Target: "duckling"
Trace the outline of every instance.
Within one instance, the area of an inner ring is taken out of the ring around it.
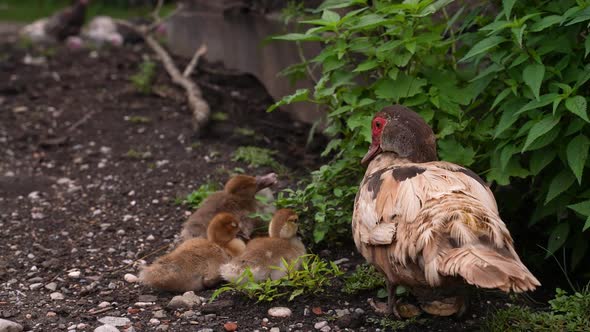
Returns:
[[[255,212],[257,208],[257,203],[255,196],[258,191],[271,186],[277,182],[277,175],[274,173],[270,173],[263,176],[256,176],[238,175],[231,178],[224,186],[224,190],[213,193],[204,201],[199,209],[193,213],[183,225],[182,238],[186,240],[197,237],[205,237],[208,224],[212,217],[221,212],[226,212],[234,214],[240,221],[240,233],[244,238],[248,239],[257,225],[254,219],[248,218],[248,214]]]
[[[245,250],[245,243],[236,237],[239,230],[239,221],[230,213],[219,213],[212,219],[207,230],[207,239],[199,238],[190,239],[182,243],[171,252],[158,258],[152,265],[143,267],[139,277],[142,283],[158,289],[175,292],[182,292],[212,287],[221,281],[219,270],[220,265],[229,262],[232,257],[240,255]]]
[[[269,277],[274,280],[278,279],[285,275],[284,271],[269,268],[272,266],[278,266],[283,267],[282,259],[288,262],[295,260],[306,253],[305,247],[301,240],[296,236],[298,227],[296,223],[298,218],[295,212],[289,209],[280,209],[274,215],[269,226],[269,237],[263,237],[252,239],[246,246],[245,250],[241,255],[234,258],[228,263],[221,266],[220,273],[223,279],[230,281],[236,281],[248,266],[253,275],[254,280],[258,281],[265,280]]]

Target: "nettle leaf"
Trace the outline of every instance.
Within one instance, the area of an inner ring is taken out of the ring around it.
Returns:
[[[499,36],[491,36],[484,39],[474,45],[469,51],[459,62],[463,62],[467,60],[485,52],[495,47],[505,41],[506,41],[506,38]]]
[[[539,150],[533,152],[530,158],[529,164],[529,168],[532,174],[533,175],[537,175],[548,165],[554,160],[558,153],[554,150],[544,151],[546,150]]]
[[[418,77],[410,76],[404,73],[399,73],[399,74],[396,80],[388,79],[383,79],[376,84],[375,89],[375,94],[381,98],[393,100],[399,102],[400,98],[404,98],[411,97],[422,92],[422,87],[426,85],[427,81]]]
[[[573,210],[579,214],[584,216],[588,218],[587,219],[584,226],[583,227],[583,231],[586,231],[589,227],[590,229],[590,200],[587,200],[582,202],[570,205],[567,207]]]
[[[545,72],[545,66],[541,64],[535,63],[536,64],[531,64],[525,67],[523,71],[523,79],[525,83],[532,91],[537,100],[540,98],[539,94],[541,85]]]
[[[575,181],[575,177],[568,169],[564,169],[554,177],[550,183],[547,195],[544,204],[546,204],[562,193],[569,189]]]
[[[491,109],[493,109],[510,94],[511,90],[510,88],[505,88],[502,92],[498,94],[493,103],[491,107]]]
[[[354,112],[347,120],[347,126],[352,130],[359,128],[361,136],[363,137],[364,141],[370,143],[371,141],[371,116],[366,115],[361,112]]]
[[[341,18],[339,14],[333,11],[327,9],[323,11],[322,15],[322,19],[331,23],[335,23],[339,22]]]
[[[508,163],[514,154],[518,152],[520,150],[516,146],[512,144],[507,144],[502,150],[500,154],[500,166],[501,170],[505,170]]]
[[[362,16],[348,28],[351,30],[358,30],[369,29],[377,26],[382,24],[388,20],[384,18],[385,17],[375,14],[367,14]]]
[[[584,45],[585,47],[585,53],[584,57],[587,57],[590,52],[590,36],[589,38],[587,34]]]
[[[466,147],[457,142],[454,138],[451,138],[438,141],[439,153],[443,160],[465,166],[469,166],[474,163],[475,154],[476,154],[473,148],[469,146]]]
[[[299,33],[291,33],[283,35],[270,37],[273,40],[294,41],[321,41],[322,37],[315,35]]]
[[[326,0],[313,12],[319,12],[326,9],[332,9],[343,8],[359,4],[362,5],[366,5],[366,0]]]
[[[583,96],[577,95],[579,96],[570,97],[566,99],[565,103],[565,107],[571,112],[577,115],[586,121],[586,122],[590,122],[590,119],[588,118],[587,111],[587,104],[586,100]]]
[[[502,7],[504,8],[504,12],[507,19],[510,19],[511,12],[516,0],[502,0]]]
[[[562,18],[562,16],[556,15],[551,15],[543,18],[532,25],[530,31],[534,32],[538,32],[543,30],[551,26],[561,22]]]
[[[547,248],[547,253],[545,258],[547,258],[554,254],[558,249],[562,247],[565,243],[569,234],[570,229],[570,225],[567,223],[560,223],[553,229],[549,238]]]
[[[570,167],[577,179],[579,184],[581,184],[582,177],[585,164],[588,156],[588,152],[590,147],[590,141],[585,135],[581,134],[572,139],[567,146],[566,152],[567,156],[567,160]]]
[[[373,69],[379,65],[379,63],[377,60],[373,59],[365,61],[357,66],[353,71],[354,72],[361,72]]]
[[[524,32],[527,26],[527,24],[523,24],[520,28],[514,28],[513,27],[512,32],[517,41],[519,46],[522,47],[523,43],[523,38]]]
[[[308,100],[309,93],[309,89],[298,89],[294,94],[287,96],[284,97],[280,100],[272,105],[267,109],[267,112],[271,112],[275,110],[277,108],[284,105],[290,104],[296,102]]]
[[[527,148],[536,140],[540,137],[544,135],[552,129],[559,123],[560,117],[548,116],[538,121],[534,124],[529,132],[523,148],[521,152],[527,151]]]

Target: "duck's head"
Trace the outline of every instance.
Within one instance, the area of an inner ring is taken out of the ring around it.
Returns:
[[[289,209],[281,209],[276,211],[270,223],[269,228],[269,236],[271,237],[289,239],[295,237],[298,229],[297,220],[298,222],[298,216],[293,210]]]
[[[227,193],[245,197],[254,197],[257,192],[267,187],[274,185],[277,181],[277,175],[274,173],[270,173],[265,175],[256,177],[244,175],[238,175],[234,176],[226,183],[223,190]]]
[[[212,219],[208,227],[207,232],[207,237],[209,241],[219,244],[225,244],[235,238],[239,230],[239,221],[234,215],[227,213],[219,213]]]
[[[367,164],[382,152],[390,152],[394,153],[400,157],[416,163],[433,161],[437,160],[436,145],[435,137],[433,131],[423,119],[416,113],[408,108],[401,105],[392,105],[384,108],[373,117],[371,126],[372,136],[372,142],[368,151],[361,161],[363,165]]]

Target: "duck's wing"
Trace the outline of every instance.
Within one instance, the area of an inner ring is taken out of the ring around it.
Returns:
[[[499,216],[494,196],[483,180],[473,172],[463,167],[445,162],[432,162],[428,163],[392,165],[368,172],[358,192],[353,219],[353,232],[357,246],[368,255],[374,255],[373,262],[386,270],[395,265],[404,266],[410,263],[418,264],[424,272],[424,277],[430,286],[440,285],[442,276],[461,276],[468,282],[482,287],[518,290],[533,289],[538,282],[521,262],[514,250],[512,239],[504,223]]]
[[[431,163],[393,165],[377,170],[366,175],[360,187],[355,204],[355,214],[362,215],[358,223],[363,230],[361,237],[362,241],[368,244],[381,245],[391,243],[399,223],[413,223],[429,201],[448,195],[460,193],[470,197],[489,213],[497,216],[498,212],[496,202],[492,193],[489,188],[482,179],[469,169],[446,162],[429,162]]]

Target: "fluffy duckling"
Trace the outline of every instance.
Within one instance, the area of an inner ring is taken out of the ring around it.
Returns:
[[[244,242],[236,238],[239,228],[239,221],[232,215],[228,213],[220,213],[213,218],[207,230],[207,239],[199,238],[191,239],[184,242],[171,252],[157,259],[152,265],[143,267],[139,277],[142,283],[158,289],[175,292],[182,292],[212,287],[221,281],[219,270],[220,265],[228,262],[233,257],[242,253],[245,248]]]
[[[285,275],[284,271],[277,270],[269,268],[272,266],[282,266],[282,259],[289,262],[298,258],[306,253],[305,247],[301,240],[296,236],[298,227],[296,223],[298,218],[295,212],[289,209],[280,209],[274,215],[269,226],[269,237],[262,237],[253,239],[248,243],[244,252],[239,256],[234,258],[228,263],[221,266],[219,274],[226,280],[235,282],[248,266],[256,281],[266,280],[269,277],[274,280],[278,279]]]
[[[256,226],[256,221],[248,217],[248,214],[255,212],[257,207],[257,203],[255,196],[258,191],[271,186],[277,182],[277,175],[274,173],[270,173],[263,176],[256,176],[238,175],[231,178],[225,185],[223,190],[212,194],[204,201],[199,209],[190,216],[188,220],[184,223],[183,230],[181,234],[183,239],[186,240],[197,237],[204,237],[206,233],[207,227],[212,217],[221,212],[233,213],[240,221],[240,235],[249,238]]]

